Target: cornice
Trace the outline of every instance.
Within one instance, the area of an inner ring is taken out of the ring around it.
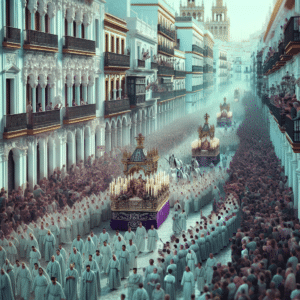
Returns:
[[[145,3],[141,3],[137,4],[131,4],[131,6],[157,6],[159,7],[172,17],[174,20],[175,22],[175,17],[172,13],[159,3],[147,3],[149,4]]]

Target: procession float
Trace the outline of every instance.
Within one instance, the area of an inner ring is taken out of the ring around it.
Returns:
[[[226,103],[226,96],[224,99],[224,103],[222,104],[220,104],[220,111],[221,112],[217,113],[217,127],[231,126],[232,120],[232,113],[230,110],[230,104]]]
[[[234,100],[235,102],[239,102],[240,96],[240,94],[239,89],[235,89],[234,94]]]
[[[206,122],[202,128],[201,124],[198,130],[199,135],[199,139],[195,140],[192,144],[192,158],[197,160],[200,166],[208,166],[212,163],[216,166],[220,161],[220,144],[219,139],[215,137],[215,130],[214,125],[209,126],[208,120],[210,116],[206,113],[204,117]]]
[[[144,143],[145,137],[140,134],[136,138],[137,142],[137,146],[133,153],[124,151],[122,162],[124,166],[124,177],[120,177],[113,180],[110,185],[111,209],[112,213],[111,228],[115,230],[127,230],[129,225],[133,229],[137,228],[141,221],[144,227],[149,230],[152,224],[157,228],[165,221],[169,213],[169,195],[170,177],[163,172],[157,173],[159,155],[157,149],[146,152],[144,149]]]

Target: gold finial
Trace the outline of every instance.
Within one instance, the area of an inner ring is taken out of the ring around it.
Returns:
[[[144,144],[143,146],[145,138],[141,133],[138,135],[139,136],[134,138],[137,140],[137,148],[144,148]]]
[[[206,113],[204,117],[205,119],[205,124],[208,124],[208,120],[210,116]]]
[[[226,103],[226,99],[227,100],[225,96],[224,101],[224,103]]]

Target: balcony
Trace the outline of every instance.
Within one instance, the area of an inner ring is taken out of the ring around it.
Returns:
[[[284,33],[284,39],[285,53],[288,55],[295,55],[299,53],[300,51],[300,25],[299,27],[300,21],[300,16],[296,16],[290,18],[286,26]]]
[[[176,98],[177,97],[184,96],[186,93],[186,89],[182,89],[180,90],[176,90],[175,93]]]
[[[21,31],[20,29],[7,26],[5,27],[4,28],[4,40],[2,44],[3,46],[4,47],[12,49],[19,49],[21,46]]]
[[[223,69],[227,69],[228,68],[227,65],[220,65],[220,68]]]
[[[25,38],[23,48],[27,50],[40,50],[50,52],[58,52],[58,36],[53,34],[38,31],[32,30],[26,30],[25,33]]]
[[[162,45],[158,45],[158,51],[163,53],[164,54],[170,55],[173,56],[174,54],[174,48],[172,48],[172,49]]]
[[[210,65],[205,65],[203,68],[203,72],[206,73],[211,73],[215,72],[212,66]]]
[[[192,72],[203,72],[203,66],[194,66],[193,64],[192,68]]]
[[[286,116],[285,125],[285,129],[286,129],[285,133],[288,140],[291,145],[294,152],[295,153],[300,153],[300,120],[297,120],[293,121],[289,115]]]
[[[76,54],[82,55],[91,56],[95,55],[95,50],[96,48],[95,41],[71,36],[64,36],[64,38],[63,53]]]
[[[176,94],[175,95],[175,91],[166,91],[164,92],[152,92],[152,98],[161,98],[157,101],[160,102],[170,100],[174,98]]]
[[[120,114],[128,112],[130,112],[130,100],[128,99],[123,99],[121,100],[116,100],[106,101],[104,102],[105,106],[105,117],[109,117],[113,115]]]
[[[50,111],[47,111],[34,113],[30,113],[27,128],[27,134],[29,135],[33,135],[45,132],[56,130],[56,129],[60,128],[60,110],[54,110]]]
[[[192,52],[195,52],[203,55],[203,51],[204,52],[202,48],[200,46],[196,45],[192,45]]]
[[[179,70],[175,70],[174,75],[175,73],[175,77],[186,77],[186,71]]]
[[[270,103],[270,105],[268,105],[269,108],[279,126],[282,127],[285,125],[286,114],[282,112],[282,109]]]
[[[106,70],[109,69],[113,68],[114,69],[129,69],[130,67],[130,56],[128,55],[118,54],[109,52],[105,52],[105,60],[104,65]]]
[[[174,68],[165,66],[158,66],[158,72],[157,74],[161,76],[168,75],[174,75]]]
[[[138,59],[137,60],[137,64],[138,68],[145,68],[145,61]]]
[[[192,91],[197,91],[203,89],[203,84],[199,84],[201,85],[197,85],[192,87]]]
[[[175,31],[168,29],[160,24],[158,24],[158,32],[165,36],[166,37],[174,41],[175,41]]]
[[[154,62],[151,62],[151,69],[153,70],[157,70],[158,68],[158,63]]]
[[[220,56],[219,59],[222,60],[227,61],[227,57],[225,56]]]
[[[70,107],[66,107],[66,110],[63,122],[63,124],[67,124],[65,125],[72,124],[87,121],[94,119],[96,116],[96,104],[90,104],[86,105],[76,106]]]
[[[14,138],[19,137],[26,135],[27,135],[27,116],[26,112],[21,114],[7,115],[4,116],[4,127],[3,138],[6,139]]]

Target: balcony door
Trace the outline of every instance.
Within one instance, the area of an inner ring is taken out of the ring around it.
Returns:
[[[41,20],[39,12],[37,11],[35,14],[35,30],[37,31],[41,31],[41,27],[40,20]]]
[[[13,113],[13,94],[14,89],[13,86],[13,79],[6,78],[6,115],[14,114]]]
[[[15,187],[15,165],[13,156],[13,152],[11,149],[8,156],[8,188],[8,192],[11,192]]]
[[[11,0],[6,0],[6,26],[12,26],[11,21]]]

